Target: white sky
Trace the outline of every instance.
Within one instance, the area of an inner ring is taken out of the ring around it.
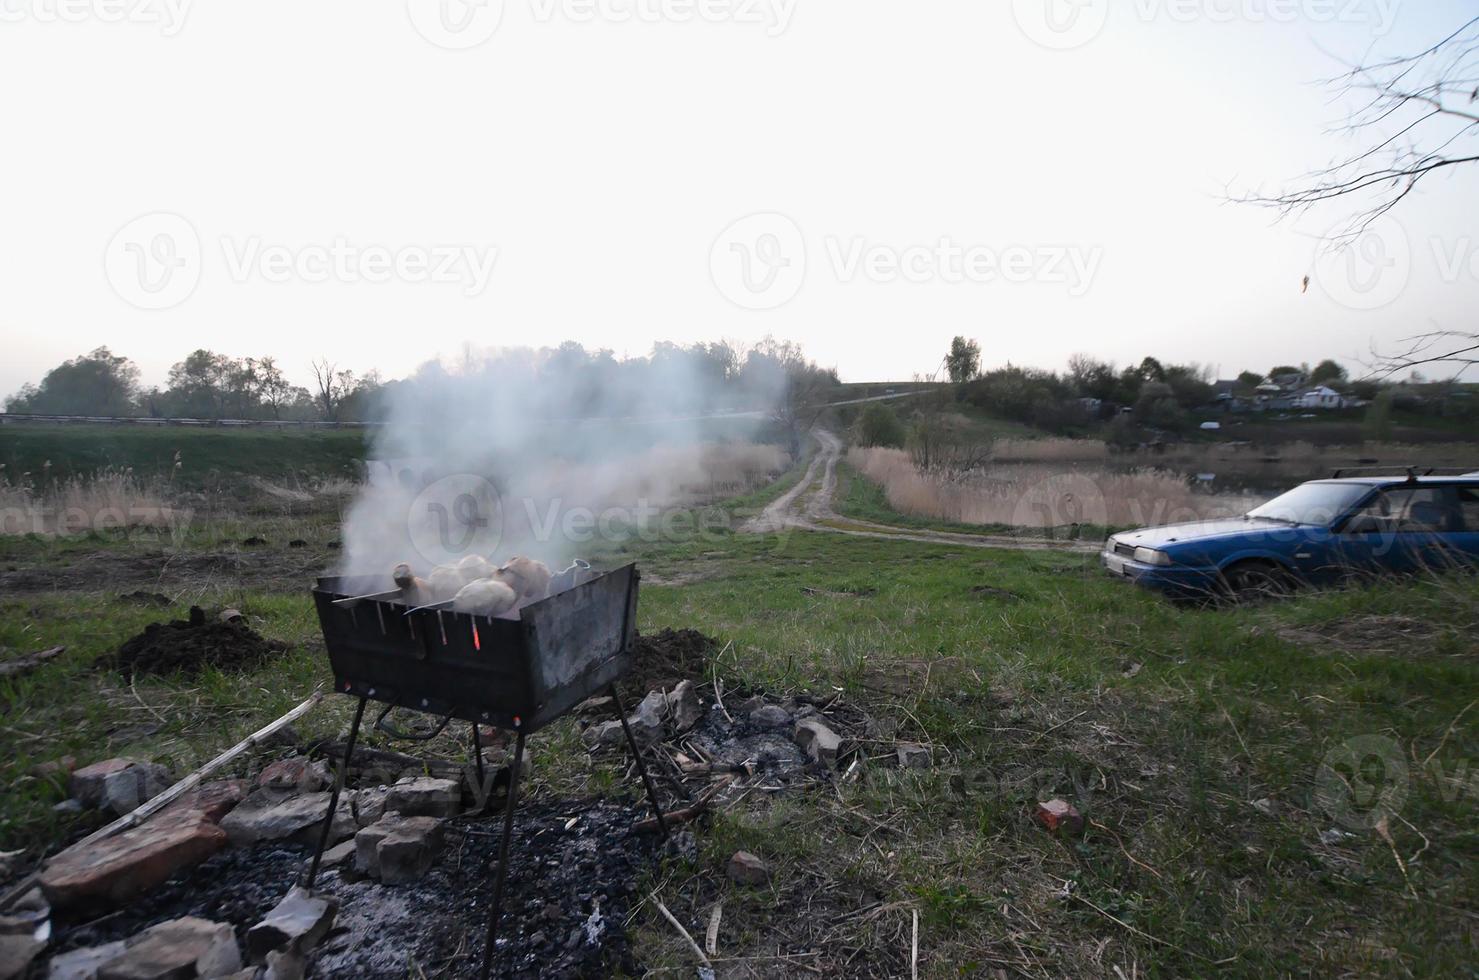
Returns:
[[[1050,50],[1023,30],[1044,2],[1082,5],[1090,27],[1104,0],[731,0],[587,0],[504,0],[498,30],[466,51],[439,47],[420,32],[461,44],[489,25],[499,0],[469,9],[456,0],[187,3],[182,23],[163,0],[0,0],[0,331],[0,396],[101,343],[138,361],[149,384],[196,346],[236,355],[274,355],[300,383],[316,355],[393,378],[464,343],[550,345],[569,339],[639,355],[656,340],[792,338],[848,380],[899,379],[935,368],[954,333],[978,338],[986,361],[1059,367],[1076,351],[1124,362],[1149,354],[1236,370],[1358,354],[1432,326],[1472,329],[1479,298],[1479,240],[1472,236],[1479,174],[1455,172],[1399,211],[1411,258],[1386,269],[1375,293],[1352,294],[1314,262],[1315,237],[1340,211],[1305,227],[1217,199],[1227,183],[1276,185],[1342,151],[1321,129],[1339,116],[1315,81],[1372,45],[1401,54],[1436,41],[1474,13],[1472,1],[1424,0],[1115,0],[1101,32],[1076,50]],[[959,249],[1021,250],[1022,270],[964,282],[924,253],[908,256],[922,282],[872,279],[849,262],[875,245],[897,253],[943,240]],[[358,251],[378,245],[411,264],[381,283],[316,262],[337,240]],[[407,250],[428,249],[434,267],[448,248],[497,258],[483,288],[458,251],[457,282],[429,281]],[[473,17],[469,31],[438,33],[439,2]],[[305,266],[278,276],[258,260],[274,246]],[[189,258],[193,233],[200,256],[151,294],[171,256]],[[760,257],[746,294],[739,264],[745,246]],[[772,215],[739,226],[740,252],[720,233],[754,212]],[[1073,256],[1094,275],[1082,282],[1053,256]],[[715,21],[673,22],[701,2]],[[766,257],[790,262],[763,279]]]

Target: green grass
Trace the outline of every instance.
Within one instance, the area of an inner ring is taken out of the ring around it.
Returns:
[[[621,544],[606,556],[638,558],[645,573],[638,627],[695,627],[732,644],[718,671],[726,687],[837,694],[875,720],[855,777],[774,795],[755,793],[701,827],[698,859],[667,864],[650,884],[698,940],[714,902],[723,901],[723,956],[802,955],[834,976],[907,975],[912,911],[920,912],[921,976],[993,975],[1124,976],[1473,976],[1479,845],[1473,822],[1479,742],[1479,585],[1473,579],[1401,582],[1250,608],[1177,607],[1100,574],[1091,556],[982,550],[798,532],[758,537],[718,531],[700,540]],[[182,772],[296,703],[329,677],[305,584],[242,591],[228,581],[202,587],[201,599],[241,607],[263,633],[293,645],[277,662],[249,674],[125,682],[91,663],[158,615],[103,594],[43,593],[0,597],[0,645],[21,653],[65,642],[65,656],[20,681],[0,682],[0,849],[41,848],[88,825],[52,813],[61,789],[27,774],[33,764],[71,752],[84,763],[123,753],[164,758]],[[534,738],[534,795],[629,790],[621,759],[590,759],[565,722]],[[691,969],[691,953],[650,907],[633,923],[645,967]],[[1029,819],[1035,800],[1069,798],[1092,824],[1080,839],[1053,837]],[[1406,791],[1382,836],[1357,820],[1366,784],[1389,776]],[[723,862],[739,846],[757,852],[776,870],[769,887],[745,890],[723,878]],[[298,726],[305,736],[335,735],[347,720],[347,704],[333,698]],[[935,767],[906,773],[890,764],[896,738],[930,744]],[[0,541],[0,564],[19,567],[58,561],[58,553]],[[1405,775],[1368,757],[1357,771],[1340,754],[1346,745],[1378,745]],[[1315,789],[1335,772],[1352,791],[1322,798]],[[753,961],[757,975],[773,975],[782,961]]]
[[[103,468],[121,469],[131,467],[140,478],[171,478],[179,486],[193,488],[216,486],[242,475],[277,480],[288,478],[354,478],[366,453],[367,437],[365,430],[292,430],[77,425],[8,425],[0,428],[0,458],[12,483],[28,472],[37,480],[50,460],[49,478],[60,480],[88,476]],[[176,452],[182,465],[174,471]]]

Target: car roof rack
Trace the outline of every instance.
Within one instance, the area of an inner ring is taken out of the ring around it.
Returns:
[[[1420,476],[1460,476],[1479,475],[1479,467],[1459,466],[1436,466],[1423,468],[1410,466],[1377,466],[1336,468],[1330,478],[1337,479],[1362,475],[1369,476],[1405,476],[1409,482],[1416,482]]]

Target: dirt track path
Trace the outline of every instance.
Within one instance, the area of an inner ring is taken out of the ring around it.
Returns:
[[[1094,542],[1026,538],[1003,535],[973,534],[900,527],[842,517],[832,509],[837,483],[836,470],[842,447],[841,440],[828,431],[819,429],[814,431],[821,448],[797,484],[763,510],[761,514],[744,525],[742,530],[751,533],[773,533],[786,528],[793,528],[859,537],[983,548],[1039,551],[1096,552],[1100,546]]]

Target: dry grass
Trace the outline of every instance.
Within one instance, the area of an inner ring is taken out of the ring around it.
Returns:
[[[1043,463],[994,464],[962,474],[920,471],[905,451],[879,448],[853,448],[847,462],[884,487],[890,506],[902,513],[966,524],[999,524],[1023,527],[1053,527],[1076,523],[1101,526],[1160,524],[1242,514],[1260,500],[1240,495],[1213,495],[1195,490],[1185,478],[1164,470],[1147,468],[1118,473],[1101,467],[1073,468]]]
[[[1107,444],[1099,440],[1062,438],[1020,439],[996,439],[992,444],[991,457],[998,462],[1100,462],[1109,460],[1110,450]]]
[[[64,535],[123,528],[175,529],[184,525],[190,516],[167,505],[161,486],[138,479],[131,470],[103,469],[88,478],[74,478],[60,481],[49,479],[44,471],[39,482],[26,473],[14,484],[0,472],[0,535],[37,534],[47,536]]]

